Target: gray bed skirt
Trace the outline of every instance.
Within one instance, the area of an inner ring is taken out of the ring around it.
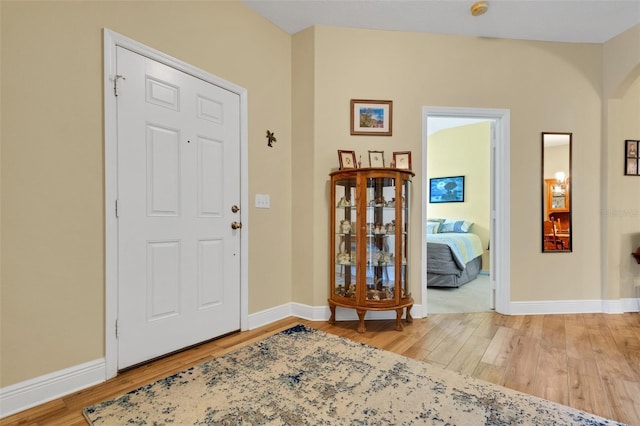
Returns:
[[[451,252],[448,246],[442,244],[428,243],[427,254],[427,283],[428,287],[458,287],[475,279],[481,270],[482,264],[482,256],[478,256],[467,263],[465,268],[461,270],[455,261]]]

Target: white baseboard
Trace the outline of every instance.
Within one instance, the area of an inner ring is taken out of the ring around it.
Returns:
[[[597,299],[593,300],[570,300],[548,301],[510,302],[510,315],[560,314],[599,313],[619,314],[626,312],[640,312],[640,299],[624,299],[606,300]]]
[[[640,312],[640,298],[627,298],[625,299],[621,299],[622,312]]]
[[[105,359],[102,358],[32,379],[0,389],[0,419],[5,417],[72,393],[105,381]]]
[[[249,315],[249,329],[257,328],[288,317],[293,316],[311,321],[327,321],[330,317],[330,310],[328,306],[312,306],[293,302]],[[355,310],[346,308],[336,307],[336,320],[340,321],[357,320],[358,318]],[[366,315],[366,320],[396,319],[396,312],[392,310],[390,311],[369,311]],[[413,318],[422,318],[422,314],[423,310],[421,305],[414,305],[411,312]]]
[[[106,375],[105,359],[103,358],[42,376],[0,389],[0,419],[105,381]],[[510,302],[511,315],[557,314],[578,313],[609,313],[640,312],[640,298],[628,298],[630,299],[606,300],[543,301],[523,302]],[[254,329],[288,317],[293,316],[313,321],[327,321],[330,316],[329,306],[313,306],[292,302],[249,315],[249,329]],[[337,307],[336,312],[336,321],[358,320],[355,310]],[[366,314],[366,320],[395,319],[395,311],[371,311]],[[414,318],[422,318],[423,305],[414,305],[411,313]]]

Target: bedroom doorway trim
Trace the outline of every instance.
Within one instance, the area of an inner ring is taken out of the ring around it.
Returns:
[[[422,170],[424,170],[421,199],[422,203],[422,218],[421,233],[422,237],[421,280],[421,289],[423,316],[427,316],[426,228],[427,212],[427,202],[425,186],[427,171],[427,152],[426,145],[428,133],[428,117],[435,117],[483,119],[493,120],[491,140],[491,173],[490,254],[490,273],[494,304],[496,312],[503,314],[510,314],[510,180],[510,109],[500,109],[423,106],[422,111]]]
[[[240,198],[241,206],[248,206],[248,97],[247,90],[212,74],[105,28],[103,34],[104,74],[103,78],[104,104],[105,210],[105,375],[107,380],[117,375],[118,365],[118,341],[116,336],[118,312],[118,226],[116,214],[117,185],[118,181],[117,158],[117,108],[114,90],[116,51],[119,46],[222,88],[239,96],[240,104]],[[248,246],[249,222],[246,209],[240,209],[240,218],[243,228],[240,238],[240,325],[242,331],[248,329]]]

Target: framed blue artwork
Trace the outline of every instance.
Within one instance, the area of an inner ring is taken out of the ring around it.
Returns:
[[[451,177],[447,177],[433,178],[429,179],[430,184],[429,201],[431,203],[439,203],[464,202],[464,188],[465,176],[453,176]]]

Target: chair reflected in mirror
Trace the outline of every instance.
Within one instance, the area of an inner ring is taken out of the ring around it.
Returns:
[[[544,221],[544,250],[565,250],[564,241],[557,236],[557,231],[555,222],[549,221]]]

